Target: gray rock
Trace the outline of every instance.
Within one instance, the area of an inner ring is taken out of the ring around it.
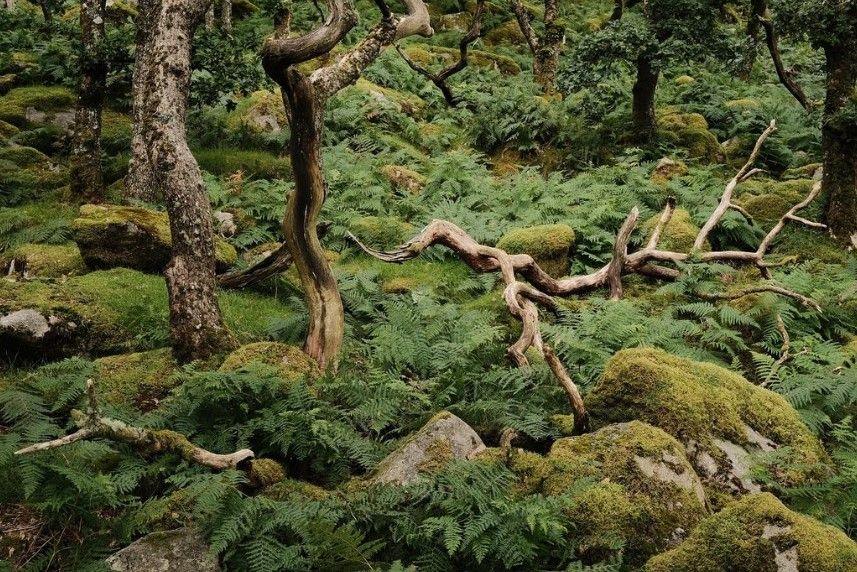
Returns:
[[[136,541],[108,558],[106,563],[110,570],[118,572],[216,572],[221,570],[216,558],[210,554],[207,544],[198,532],[189,528],[176,529],[178,530],[152,533]]]
[[[369,478],[371,483],[383,483],[406,484],[412,482],[422,473],[428,473],[442,468],[451,461],[468,459],[484,450],[485,446],[478,434],[467,424],[455,415],[445,411],[437,414],[424,425],[419,431],[407,438],[403,444],[384,459]]]

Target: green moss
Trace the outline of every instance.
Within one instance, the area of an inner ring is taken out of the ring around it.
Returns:
[[[350,89],[366,94],[375,99],[393,104],[406,114],[413,117],[421,117],[425,111],[427,105],[425,101],[419,97],[409,93],[395,90],[378,85],[367,80],[361,77]]]
[[[281,482],[285,479],[285,470],[281,464],[271,459],[255,459],[250,462],[249,478],[252,484],[258,488],[266,488]]]
[[[674,78],[674,83],[679,86],[684,86],[692,84],[696,81],[693,77],[686,75],[682,75]]]
[[[427,181],[426,177],[415,171],[406,167],[398,165],[383,165],[380,170],[381,174],[391,183],[394,188],[405,191],[412,194],[418,194],[425,185]]]
[[[330,496],[330,492],[318,486],[302,481],[287,478],[267,488],[261,493],[265,496],[274,500],[283,501],[296,498],[311,501],[319,501],[324,500]]]
[[[575,234],[572,228],[563,224],[553,224],[510,230],[497,242],[497,247],[511,254],[529,254],[543,269],[554,277],[558,277],[566,275],[569,269],[569,255],[575,241]]]
[[[20,167],[27,167],[50,163],[50,159],[42,152],[35,148],[23,146],[10,146],[0,148],[0,160],[8,161]]]
[[[575,432],[574,421],[574,415],[568,414],[555,414],[550,417],[551,424],[557,431],[561,435],[570,436]]]
[[[18,78],[17,74],[11,73],[8,73],[0,75],[0,95],[3,95],[7,93],[18,83]]]
[[[470,49],[468,59],[469,65],[486,68],[495,69],[506,75],[516,75],[521,72],[521,68],[515,60],[507,56],[487,51]],[[422,50],[422,53],[416,51],[415,56],[426,60],[426,53],[430,54],[431,59],[439,63],[449,63],[459,58],[459,49],[433,45],[417,44],[408,47],[408,54],[412,50]]]
[[[262,151],[257,151],[223,147],[212,149],[194,149],[194,155],[202,169],[216,175],[230,175],[240,171],[248,176],[267,179],[281,179],[288,178],[291,173],[290,161],[286,158]]]
[[[380,217],[370,216],[356,218],[349,221],[348,225],[351,232],[366,244],[375,248],[390,248],[403,244],[417,233],[415,227],[409,223],[390,217]]]
[[[782,181],[759,179],[754,179],[744,183],[738,187],[739,192],[738,201],[758,222],[770,224],[778,221],[792,206],[805,198],[809,193],[813,184],[812,179],[795,179]]]
[[[110,111],[104,111],[102,118],[102,128],[101,135],[103,148],[106,153],[111,155],[118,154],[129,151],[132,137],[132,122],[131,118],[123,114]]]
[[[27,124],[26,111],[29,107],[42,112],[56,112],[71,108],[75,102],[75,96],[71,91],[63,87],[33,86],[13,89],[0,99],[0,120],[19,126]]]
[[[716,460],[727,462],[714,442],[719,439],[745,446],[754,446],[748,427],[780,446],[787,446],[790,450],[788,462],[782,458],[774,471],[776,480],[785,485],[804,484],[826,473],[829,461],[821,445],[800,419],[796,411],[779,395],[750,383],[739,375],[717,365],[681,358],[655,348],[637,348],[618,352],[607,363],[603,375],[587,397],[588,405],[594,416],[611,421],[627,421],[638,419],[660,427],[686,444],[695,443]]]
[[[81,205],[78,217],[72,223],[74,238],[80,248],[84,258],[89,265],[96,268],[107,268],[117,266],[124,266],[159,273],[169,260],[171,245],[171,233],[168,217],[166,213],[143,208],[118,205]],[[218,264],[222,269],[231,265],[237,260],[237,251],[221,237],[215,237],[215,256]]]
[[[5,121],[0,120],[0,138],[7,139],[13,136],[20,131],[19,128]]]
[[[655,184],[664,185],[669,181],[677,177],[685,176],[688,172],[688,168],[684,162],[670,159],[665,157],[658,164],[652,174],[651,179]]]
[[[237,106],[227,117],[227,126],[231,131],[247,130],[252,133],[259,134],[278,131],[288,126],[288,121],[280,91],[259,90],[238,102]]]
[[[259,363],[273,366],[279,376],[288,384],[309,377],[317,377],[319,373],[317,364],[298,347],[275,342],[258,342],[242,346],[228,355],[220,367],[220,371],[234,371],[239,370],[252,363]]]
[[[659,137],[670,142],[679,147],[686,149],[689,157],[705,161],[713,162],[718,160],[721,154],[721,149],[716,137],[708,128],[708,124],[703,116],[697,113],[682,113],[672,109],[659,110],[657,117]]]
[[[676,208],[669,222],[663,230],[661,234],[661,238],[659,245],[661,249],[681,252],[690,252],[696,237],[700,229],[693,222],[688,211],[684,209]],[[660,213],[647,220],[643,225],[643,229],[647,236],[651,235],[660,217]]]
[[[179,381],[174,375],[178,368],[169,348],[105,357],[96,360],[96,379],[99,389],[106,401],[111,403],[132,406],[143,412],[154,410],[176,385]]]
[[[23,244],[14,248],[5,258],[15,261],[16,271],[25,271],[28,275],[49,278],[55,278],[83,274],[88,270],[75,244],[58,245],[38,244]]]
[[[66,136],[65,130],[57,126],[51,125],[20,132],[11,138],[11,142],[24,147],[31,147],[46,154],[52,154],[61,149],[62,143]]]
[[[857,544],[839,530],[789,510],[771,494],[765,493],[746,497],[731,504],[699,525],[687,540],[676,548],[652,558],[646,565],[647,572],[716,572],[724,570],[740,570],[748,572],[768,572],[778,567],[773,564],[777,556],[784,560],[796,558],[795,570],[806,572],[836,572],[857,569]]]

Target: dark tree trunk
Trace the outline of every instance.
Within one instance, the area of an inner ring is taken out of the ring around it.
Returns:
[[[294,68],[289,68],[281,81],[284,103],[289,111],[291,128],[290,151],[295,189],[288,205],[282,228],[286,244],[290,251],[302,283],[309,312],[309,328],[304,349],[307,354],[318,362],[321,367],[335,370],[344,334],[344,310],[337,283],[320,242],[317,229],[319,214],[326,197],[327,187],[322,168],[321,146],[325,98],[317,96],[310,80]]]
[[[152,2],[141,2],[136,24],[135,59],[132,82],[132,106],[133,122],[131,148],[131,158],[128,172],[125,179],[125,200],[139,200],[153,202],[159,194],[149,160],[143,128],[143,106],[150,79],[151,66],[148,53],[152,31],[152,15],[150,9],[145,6]]]
[[[632,91],[633,96],[632,103],[632,127],[635,140],[639,142],[649,142],[655,137],[657,126],[655,112],[655,97],[659,74],[659,69],[653,65],[651,59],[645,55],[641,55],[637,61],[637,76]]]
[[[767,0],[752,0],[750,13],[747,20],[746,32],[747,36],[747,48],[739,75],[745,82],[750,76],[758,54],[758,48],[760,39],[761,25],[759,17],[764,16],[767,10]]]
[[[857,36],[852,36],[837,44],[826,48],[826,95],[823,118],[822,139],[824,169],[823,186],[827,196],[827,222],[832,233],[844,244],[857,247],[857,124],[843,112],[847,106],[857,105],[853,98],[857,87]]]
[[[208,6],[207,2],[196,0],[150,0],[145,6],[151,9],[151,36],[146,52],[148,70],[146,90],[143,100],[142,125],[150,161],[158,188],[163,189],[170,221],[172,240],[172,257],[165,271],[170,307],[171,340],[176,357],[182,361],[204,358],[234,346],[233,340],[223,323],[216,296],[214,237],[210,204],[198,165],[186,142],[186,116],[188,92],[191,78],[190,55],[192,36]]]
[[[101,126],[106,84],[107,66],[103,50],[105,7],[105,0],[82,0],[80,15],[82,54],[81,59],[81,77],[79,82],[72,147],[70,161],[70,185],[73,195],[88,202],[102,202],[104,197],[104,184],[101,163]]]
[[[50,4],[50,0],[42,0],[38,3],[42,12],[45,25],[46,28],[50,29],[53,25],[53,15],[52,10]]]

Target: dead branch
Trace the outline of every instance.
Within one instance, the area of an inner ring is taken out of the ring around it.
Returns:
[[[441,92],[448,106],[456,107],[462,100],[454,95],[447,82],[451,76],[460,72],[468,65],[468,54],[469,46],[479,38],[481,33],[481,26],[485,5],[485,0],[477,0],[477,4],[471,25],[467,32],[459,42],[459,59],[438,72],[434,73],[415,62],[404,52],[397,43],[396,50],[411,69],[427,78],[435,84]]]
[[[185,436],[171,430],[153,430],[132,426],[118,420],[103,416],[100,411],[94,382],[90,378],[86,385],[88,402],[86,414],[74,409],[70,415],[79,428],[77,432],[52,440],[34,444],[15,451],[15,455],[24,455],[64,446],[81,440],[93,438],[103,438],[129,444],[147,453],[173,453],[185,460],[216,470],[235,468],[241,463],[254,457],[253,451],[244,449],[228,454],[217,454],[197,446],[190,442]]]
[[[699,252],[710,233],[729,208],[735,208],[732,196],[737,185],[759,171],[752,168],[764,142],[776,128],[774,120],[759,138],[748,160],[726,186],[718,205],[700,231],[690,252],[658,250],[661,234],[673,215],[676,200],[669,198],[645,247],[628,254],[628,246],[640,212],[634,206],[617,233],[611,259],[606,265],[592,273],[556,279],[548,274],[527,254],[510,254],[500,249],[480,244],[459,227],[449,221],[434,220],[412,239],[394,251],[383,252],[373,249],[348,232],[349,237],[366,253],[385,262],[400,263],[415,258],[432,245],[441,245],[450,249],[476,272],[499,272],[505,285],[503,296],[510,313],[522,322],[521,336],[508,348],[508,354],[518,367],[525,367],[529,364],[524,352],[531,347],[544,357],[555,377],[566,391],[575,416],[576,430],[584,430],[587,423],[586,411],[578,389],[551,348],[543,342],[540,330],[537,304],[551,308],[556,306],[552,296],[566,296],[603,287],[609,288],[610,299],[620,299],[623,292],[622,275],[636,273],[660,279],[675,279],[681,276],[680,269],[664,266],[696,259],[706,262],[716,261],[756,265],[765,278],[770,278],[765,256],[773,241],[789,220],[818,228],[824,226],[799,217],[796,213],[812,202],[821,191],[821,180],[817,181],[806,198],[791,208],[768,233],[755,251],[727,251]],[[699,297],[711,299],[734,299],[754,293],[771,292],[794,299],[820,312],[820,306],[811,298],[772,283],[747,287],[734,293],[699,293]],[[527,282],[518,281],[517,275],[521,275]]]

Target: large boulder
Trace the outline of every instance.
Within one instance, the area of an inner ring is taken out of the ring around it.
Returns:
[[[715,162],[721,159],[723,152],[715,134],[710,131],[706,119],[698,113],[683,113],[673,109],[659,110],[657,118],[659,137],[687,151],[688,157],[708,162]]]
[[[655,348],[639,348],[620,351],[610,359],[601,378],[587,397],[588,406],[595,417],[610,421],[642,420],[659,427],[683,443],[693,464],[705,483],[719,493],[737,494],[760,491],[760,485],[751,471],[756,454],[778,452],[758,459],[776,481],[785,486],[803,485],[823,476],[829,471],[829,460],[818,439],[814,437],[795,411],[782,397],[771,391],[754,385],[739,375],[717,365],[684,359]]]
[[[556,278],[567,275],[569,268],[569,257],[575,241],[575,234],[572,228],[564,224],[551,224],[515,229],[508,232],[499,240],[496,246],[510,254],[529,254],[547,273]]]
[[[662,430],[645,423],[636,422],[608,425],[590,434],[556,440],[547,456],[516,450],[505,453],[508,466],[519,478],[518,495],[540,494],[551,497],[570,495],[569,516],[577,525],[568,539],[576,548],[578,555],[586,561],[599,561],[616,554],[621,546],[627,563],[640,565],[650,556],[681,543],[692,528],[709,515],[702,483],[687,459],[682,444]],[[501,450],[492,449],[482,457],[505,455]]]
[[[857,544],[837,529],[790,510],[771,494],[763,493],[746,496],[701,523],[686,541],[676,548],[651,558],[646,566],[647,572],[715,572],[729,570],[740,570],[744,572],[837,572],[857,569]]]
[[[80,209],[80,216],[74,220],[72,226],[74,238],[87,265],[93,268],[125,267],[153,273],[160,273],[169,262],[171,251],[171,232],[167,214],[143,208],[117,205],[83,205]],[[215,250],[218,269],[225,270],[235,262],[237,254],[234,248],[220,237],[215,237]]]
[[[110,570],[117,572],[217,572],[221,569],[216,558],[212,556],[205,541],[197,531],[187,528],[177,530],[151,533],[109,557],[105,563]]]
[[[42,278],[60,278],[87,273],[87,268],[81,256],[78,248],[73,244],[56,245],[42,244],[22,244],[1,255],[0,256],[0,270],[7,274],[27,278],[37,277]]]
[[[486,448],[478,434],[466,423],[457,416],[445,411],[435,415],[417,432],[409,437],[394,451],[381,461],[367,480],[372,483],[408,484],[417,479],[420,474],[435,472],[454,460],[471,459]]]

